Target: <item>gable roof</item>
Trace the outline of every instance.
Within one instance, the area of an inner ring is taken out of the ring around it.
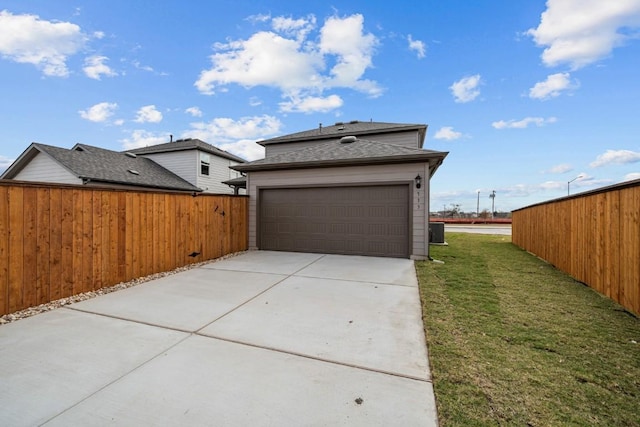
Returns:
[[[330,141],[271,156],[267,158],[230,167],[235,170],[242,171],[276,170],[305,168],[362,165],[425,162],[429,163],[433,174],[449,152],[438,151],[404,147],[393,144],[374,141],[347,136],[338,141]]]
[[[319,126],[318,128],[259,141],[257,143],[264,146],[272,144],[314,140],[332,138],[339,138],[346,135],[361,135],[387,133],[414,130],[418,131],[421,138],[421,146],[426,134],[427,125],[423,124],[388,123],[384,122],[363,122],[355,120],[348,122],[338,122],[334,125],[325,127]]]
[[[73,148],[67,149],[33,142],[10,167],[3,173],[2,178],[12,179],[37,155],[41,153],[51,158],[78,178],[85,181],[89,181],[163,189],[198,192],[202,190],[148,158],[127,155],[123,153],[83,144],[76,144]]]
[[[198,139],[190,138],[176,140],[176,141],[128,150],[128,152],[141,155],[171,152],[178,151],[192,150],[196,149],[224,158],[240,163],[245,163],[246,160],[205,142]]]

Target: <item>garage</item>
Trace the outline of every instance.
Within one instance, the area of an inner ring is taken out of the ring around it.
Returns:
[[[260,189],[258,198],[259,210],[258,224],[259,248],[265,250],[306,252],[394,257],[407,258],[410,253],[410,186],[406,184],[373,185]]]

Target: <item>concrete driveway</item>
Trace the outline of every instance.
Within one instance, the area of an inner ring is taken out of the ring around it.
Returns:
[[[259,251],[253,251],[75,304],[0,327],[0,425],[21,426],[120,425],[189,426],[395,426],[436,426],[437,419],[421,316],[418,288],[413,260]]]

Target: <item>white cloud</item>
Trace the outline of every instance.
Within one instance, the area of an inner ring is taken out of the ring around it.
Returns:
[[[355,14],[344,18],[329,17],[313,37],[311,33],[316,30],[316,18],[312,15],[297,19],[282,17],[261,16],[252,20],[257,23],[271,22],[271,31],[258,31],[245,40],[236,40],[214,44],[214,54],[210,56],[212,67],[202,71],[194,86],[203,94],[212,94],[223,91],[229,84],[237,84],[249,88],[260,86],[274,87],[280,90],[285,100],[284,104],[294,106],[302,99],[331,99],[337,109],[336,97],[324,95],[325,91],[334,88],[348,88],[362,92],[372,97],[380,96],[382,90],[376,82],[363,78],[365,71],[372,67],[372,59],[378,40],[373,34],[365,33],[363,15]],[[321,102],[316,105],[324,113],[327,103]]]
[[[118,107],[117,103],[102,102],[97,104],[96,104],[85,110],[80,110],[79,113],[82,118],[94,122],[104,122],[110,118]]]
[[[284,91],[314,85],[319,85],[322,80],[315,70],[322,65],[322,58],[314,53],[301,51],[302,47],[296,40],[284,38],[272,32],[260,32],[251,36],[248,40],[232,41],[226,44],[215,44],[216,53],[210,57],[214,65],[211,69],[202,71],[199,78],[195,84],[199,91],[205,94],[213,94],[216,87],[234,83],[247,87],[251,87],[260,85],[277,87]]]
[[[127,150],[159,144],[168,142],[167,134],[161,133],[157,133],[149,132],[145,130],[135,130],[131,133],[130,137],[120,140],[124,149]]]
[[[85,58],[83,70],[88,77],[93,79],[100,80],[102,75],[109,77],[116,76],[119,74],[114,71],[107,65],[105,63],[109,59],[104,56],[95,55]]]
[[[246,18],[246,20],[254,24],[267,22],[271,20],[271,15],[269,14],[257,14],[255,15],[251,15]]]
[[[538,184],[532,188],[535,192],[536,187],[540,189],[541,190],[556,190],[563,189],[566,187],[566,183],[561,181],[547,181],[540,184]]]
[[[191,123],[192,129],[183,133],[183,137],[197,138],[210,143],[239,156],[249,160],[253,160],[264,157],[264,149],[254,142],[259,140],[274,136],[280,132],[282,124],[275,116],[262,115],[264,116],[244,117],[238,120],[234,120],[230,118],[216,118],[208,122],[201,122]]]
[[[462,137],[462,133],[460,132],[454,131],[452,127],[446,126],[441,128],[436,132],[436,133],[434,137],[436,139],[453,140],[458,139]]]
[[[158,123],[162,121],[163,117],[162,113],[156,109],[156,105],[148,105],[142,107],[137,111],[136,116],[135,122],[142,123]]]
[[[477,89],[481,81],[481,78],[479,74],[476,75],[465,77],[453,83],[450,89],[454,97],[455,102],[460,103],[466,103],[472,101],[478,97],[481,92]]]
[[[154,72],[154,69],[151,67],[147,65],[142,65],[139,60],[134,60],[132,63],[132,64],[135,68],[143,71]]]
[[[640,162],[640,152],[636,152],[629,150],[607,150],[606,152],[598,156],[597,156],[596,160],[590,163],[590,167],[594,168],[612,164],[626,164]]]
[[[554,117],[545,118],[539,117],[527,117],[520,120],[512,120],[506,121],[502,120],[491,123],[495,129],[520,129],[527,128],[531,123],[539,127],[543,126],[550,123],[554,123],[558,120]]]
[[[15,160],[16,159],[11,159],[7,157],[3,156],[0,155],[0,173],[3,173]]]
[[[245,159],[251,161],[261,159],[265,157],[265,151],[264,147],[258,144],[253,140],[243,139],[245,140],[239,140],[235,142],[218,145],[219,148],[226,151]]]
[[[287,17],[275,17],[272,21],[272,27],[276,32],[280,32],[290,36],[294,36],[298,40],[303,41],[307,36],[316,26],[316,19],[314,15],[310,15],[305,18],[295,19]]]
[[[372,59],[374,50],[378,43],[378,39],[372,33],[364,34],[364,17],[358,13],[345,18],[333,17],[326,20],[320,31],[321,35],[319,47],[321,52],[325,55],[334,55],[335,65],[330,71],[332,77],[325,83],[330,87],[350,87],[361,91],[371,96],[379,96],[381,92],[376,83],[368,80],[360,80],[367,68],[372,67]]]
[[[42,20],[36,15],[25,14],[15,15],[3,9],[0,13],[0,54],[3,58],[20,63],[28,63],[36,66],[47,76],[65,77],[70,74],[66,64],[67,58],[79,52],[84,46],[88,39],[87,35],[83,34],[79,26],[69,22],[58,22]]]
[[[340,107],[343,105],[343,101],[338,95],[331,95],[327,97],[318,97],[310,96],[303,98],[294,97],[292,96],[289,101],[283,102],[279,104],[281,112],[301,112],[305,113],[320,112],[328,112]]]
[[[426,55],[426,44],[423,42],[419,40],[413,40],[412,36],[410,33],[407,38],[408,42],[409,49],[415,51],[417,55],[420,59],[424,58]]]
[[[532,37],[537,45],[545,48],[542,54],[542,59],[546,66],[554,66],[562,64],[569,64],[574,70],[592,63],[609,55],[615,47],[619,46],[629,39],[635,37],[632,30],[640,28],[640,0],[617,0],[613,1],[591,0],[548,0],[546,10],[542,13],[540,23],[537,28],[528,30],[526,34]]]
[[[535,99],[539,99],[543,100],[559,96],[562,91],[575,88],[578,84],[572,84],[570,80],[570,73],[557,73],[555,74],[549,75],[545,81],[536,83],[529,91],[529,97]]]
[[[257,97],[251,97],[249,100],[249,105],[253,107],[254,107],[258,106],[262,104],[262,101]]]
[[[567,187],[567,183],[566,179],[561,181],[548,181],[537,184],[521,185],[512,187],[502,191],[509,193],[510,190],[517,189],[523,193],[522,195],[527,196],[531,194],[540,192],[541,191],[553,191],[562,190],[563,193],[566,193]],[[581,173],[575,180],[571,182],[571,188],[578,187],[587,187],[595,185],[599,183],[607,183],[611,181],[607,180],[597,180],[585,173]]]
[[[561,164],[559,164],[551,167],[549,170],[545,171],[545,173],[558,174],[562,174],[573,170],[573,166],[569,164],[565,163]]]
[[[195,107],[190,107],[185,110],[185,113],[189,114],[194,117],[202,117],[203,113],[202,112],[198,107],[194,106]]]
[[[632,172],[634,173],[629,173],[624,176],[623,181],[627,181],[636,180],[640,179],[640,172]],[[1,160],[0,162],[0,168],[2,165]]]

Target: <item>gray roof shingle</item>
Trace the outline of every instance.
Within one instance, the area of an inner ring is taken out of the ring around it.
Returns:
[[[416,124],[356,121],[348,122],[339,122],[331,126],[321,127],[305,131],[299,132],[260,141],[257,143],[264,146],[265,145],[280,143],[302,141],[331,138],[334,137],[339,138],[346,135],[358,135],[376,133],[382,133],[395,132],[407,130],[422,130],[423,134],[426,133],[426,124]]]
[[[179,151],[198,149],[205,152],[240,163],[246,162],[246,160],[205,142],[194,138],[189,138],[185,139],[181,139],[171,142],[128,150],[128,152],[141,155]]]
[[[133,157],[123,153],[83,144],[77,144],[71,149],[66,149],[33,142],[32,147],[50,156],[77,177],[86,180],[172,190],[191,191],[203,191],[197,187],[151,160],[144,157]]]
[[[410,148],[392,144],[362,139],[356,139],[352,142],[330,141],[271,156],[267,158],[235,166],[231,168],[240,171],[287,169],[315,167],[373,164],[422,162],[428,162],[437,167],[446,156],[448,152]]]

